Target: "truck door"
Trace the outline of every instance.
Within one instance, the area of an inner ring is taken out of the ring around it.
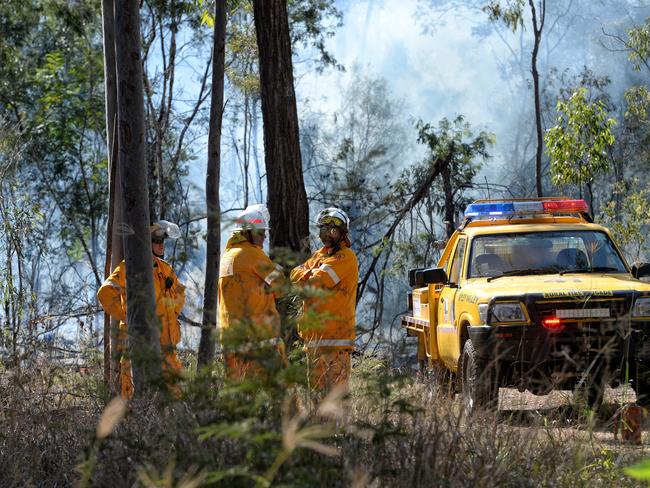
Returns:
[[[444,363],[451,367],[455,366],[459,355],[458,346],[456,324],[455,298],[459,287],[462,265],[465,253],[466,241],[466,237],[460,237],[457,242],[452,259],[448,262],[447,271],[449,282],[442,287],[438,304],[437,337],[439,353]]]

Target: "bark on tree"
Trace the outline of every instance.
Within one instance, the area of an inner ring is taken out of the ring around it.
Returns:
[[[109,174],[109,216],[107,226],[107,245],[104,278],[123,260],[123,249],[121,237],[117,232],[117,227],[113,222],[121,220],[121,194],[119,187],[117,174],[118,162],[118,147],[115,135],[117,124],[117,96],[115,47],[114,0],[102,0],[102,15],[104,60],[107,151]],[[104,328],[104,370],[105,384],[113,396],[120,391],[119,384],[119,368],[118,353],[120,348],[116,341],[118,326],[118,322],[105,313]]]
[[[536,189],[538,198],[543,196],[542,179],[542,168],[543,134],[541,110],[541,100],[539,75],[537,65],[537,59],[542,36],[542,32],[544,25],[546,11],[545,10],[546,4],[545,0],[540,0],[539,22],[537,16],[538,14],[535,7],[534,0],[529,0],[529,5],[531,9],[534,39],[534,44],[531,59],[531,69],[533,80],[536,131],[537,143],[535,161]]]
[[[129,353],[132,364],[135,395],[148,396],[155,386],[160,387],[161,369],[158,319],[155,313],[155,302],[152,266],[152,252],[150,240],[144,115],[143,80],[140,27],[139,0],[115,0],[115,36],[118,97],[118,130],[119,164],[121,180],[123,219],[119,226],[123,237],[127,279],[127,320],[129,332]]]
[[[308,246],[309,229],[308,224],[309,212],[303,176],[299,140],[299,129],[293,78],[291,45],[286,3],[286,0],[254,0],[254,18],[259,55],[259,61],[265,156],[268,192],[268,207],[271,217],[270,244],[272,248],[284,247],[296,251],[305,251]]]
[[[453,199],[453,191],[451,179],[451,168],[449,163],[441,167],[440,172],[442,179],[442,183],[444,194],[444,199],[445,203],[444,210],[444,221],[447,238],[451,237],[456,228],[455,223],[455,207]]]
[[[215,351],[214,333],[216,329],[217,301],[217,294],[219,274],[220,242],[221,237],[220,228],[220,207],[219,194],[220,172],[221,140],[224,98],[225,52],[226,26],[226,9],[225,0],[217,0],[215,6],[213,51],[212,86],[208,143],[208,160],[206,178],[207,230],[207,247],[202,326],[198,357],[199,366],[207,365],[213,360]]]

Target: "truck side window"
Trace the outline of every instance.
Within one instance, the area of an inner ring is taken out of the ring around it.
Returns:
[[[466,238],[460,238],[456,247],[452,261],[449,273],[449,280],[450,284],[459,284],[460,278],[460,274],[464,256],[466,244]]]

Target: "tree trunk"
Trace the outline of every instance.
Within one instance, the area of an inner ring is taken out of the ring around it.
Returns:
[[[542,163],[543,141],[543,131],[542,124],[539,75],[537,67],[537,58],[538,56],[545,16],[545,0],[542,0],[540,4],[540,14],[539,25],[537,19],[537,14],[533,0],[529,0],[532,16],[534,39],[534,45],[531,58],[531,69],[533,80],[535,116],[537,144],[536,148],[535,165],[536,189],[538,198],[543,196],[542,179]]]
[[[593,180],[588,180],[586,183],[586,189],[587,203],[590,215],[593,217],[595,214],[594,215],[594,210],[595,206],[593,200],[594,200],[593,185]]]
[[[262,175],[260,169],[258,141],[258,120],[257,109],[259,102],[259,95],[256,95],[253,100],[252,109],[252,115],[251,120],[252,124],[251,128],[252,132],[252,148],[255,165],[256,175],[256,183],[257,198],[258,202],[263,202],[262,181]]]
[[[213,360],[215,347],[214,334],[216,329],[217,295],[219,272],[220,242],[221,237],[220,228],[220,207],[219,194],[220,172],[221,138],[224,96],[226,12],[225,0],[217,0],[215,7],[215,15],[213,49],[212,87],[208,143],[208,159],[206,179],[207,233],[207,244],[203,312],[201,337],[199,347],[198,362],[199,366],[207,365]]]
[[[309,229],[308,224],[309,212],[302,170],[299,137],[298,119],[293,81],[292,57],[286,0],[254,0],[254,17],[259,55],[259,62],[265,155],[268,190],[268,206],[271,218],[270,243],[272,248],[284,247],[296,251],[305,251],[308,246]]]
[[[117,125],[117,92],[116,77],[115,44],[114,0],[102,0],[102,11],[105,87],[106,132],[107,136],[107,152],[109,171],[109,193],[106,256],[104,276],[105,279],[123,258],[122,240],[117,238],[116,226],[114,226],[115,217],[117,216],[118,223],[121,219],[119,186],[117,176],[117,142],[115,136],[115,132]],[[117,321],[111,319],[109,315],[105,313],[104,322],[104,375],[105,385],[114,396],[120,389],[115,380],[119,381],[119,364],[116,364],[116,353],[118,348],[112,339],[117,326]]]
[[[444,221],[447,239],[450,238],[455,230],[455,208],[453,200],[453,192],[451,178],[451,168],[450,164],[445,164],[441,169],[442,182],[444,194]]]
[[[145,139],[143,87],[139,6],[139,0],[115,0],[115,37],[118,90],[118,131],[119,165],[121,179],[123,219],[119,226],[123,236],[126,266],[127,321],[129,332],[129,349],[136,395],[149,396],[154,385],[160,385],[161,369],[159,335],[159,322],[155,312],[151,241],[150,237]]]

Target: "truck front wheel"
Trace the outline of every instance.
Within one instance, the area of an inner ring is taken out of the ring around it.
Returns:
[[[490,363],[480,357],[479,358],[470,338],[464,344],[461,360],[461,388],[463,399],[464,408],[467,414],[471,414],[481,407],[490,409],[498,407],[498,386],[493,373],[494,369]]]

